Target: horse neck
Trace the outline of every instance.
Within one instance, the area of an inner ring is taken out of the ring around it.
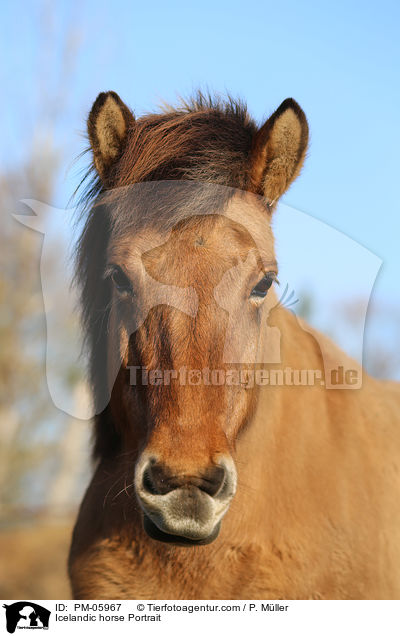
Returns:
[[[304,440],[324,434],[322,428],[318,423],[317,411],[324,408],[324,394],[319,382],[317,386],[307,386],[267,385],[259,387],[256,406],[252,418],[237,441],[237,461],[244,483],[257,483],[257,474],[261,482],[276,479],[274,471],[278,471],[280,459],[296,453],[296,446]],[[268,319],[268,327],[279,330],[280,342],[280,362],[261,365],[269,371],[302,370],[318,371],[323,374],[323,360],[319,344],[307,327],[303,328],[296,317],[285,308],[278,308]],[[265,329],[262,350],[267,351],[267,337],[272,334]],[[311,407],[307,410],[306,403],[312,393]]]

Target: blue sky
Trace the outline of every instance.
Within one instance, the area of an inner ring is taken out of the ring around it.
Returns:
[[[3,142],[0,157],[4,168],[21,158],[26,137],[37,125],[40,114],[37,108],[38,97],[46,90],[50,96],[59,76],[62,34],[71,24],[74,36],[79,42],[77,62],[68,82],[68,90],[58,106],[63,113],[56,134],[63,147],[61,174],[53,204],[64,208],[78,181],[77,166],[71,168],[72,159],[84,148],[84,120],[98,91],[114,89],[139,114],[152,110],[161,100],[174,101],[177,94],[186,95],[199,86],[245,98],[253,116],[261,123],[286,97],[293,96],[306,112],[312,133],[309,154],[303,173],[283,199],[284,203],[329,224],[378,255],[383,261],[375,289],[375,297],[399,303],[399,258],[400,213],[398,199],[400,128],[399,118],[400,50],[399,39],[400,5],[396,0],[318,2],[291,0],[284,2],[228,1],[204,0],[200,3],[154,1],[149,3],[118,0],[107,4],[92,0],[80,3],[62,1],[53,3],[54,41],[43,53],[42,5],[38,2],[20,0],[3,5],[2,59],[7,61],[1,72],[3,98],[0,128]],[[302,286],[301,248],[292,260],[291,247],[303,238],[294,234],[277,212],[276,224],[279,252],[297,286]],[[315,293],[340,295],[342,288],[349,294],[358,294],[357,282],[352,290],[344,279],[343,268],[333,263],[323,278],[315,264]],[[311,279],[307,271],[303,283]]]

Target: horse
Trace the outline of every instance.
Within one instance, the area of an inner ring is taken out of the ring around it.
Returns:
[[[242,101],[199,94],[179,105],[137,118],[115,92],[99,94],[86,121],[93,160],[83,213],[84,225],[77,247],[76,269],[96,412],[94,428],[94,475],[84,497],[73,532],[68,564],[73,597],[91,599],[400,599],[400,393],[398,384],[372,378],[326,337],[305,324],[279,301],[272,222],[279,200],[300,172],[308,147],[308,122],[296,100],[287,98],[260,127],[255,123]],[[327,369],[349,369],[357,387],[327,386]],[[307,370],[306,381],[301,374],[286,381],[290,370]]]

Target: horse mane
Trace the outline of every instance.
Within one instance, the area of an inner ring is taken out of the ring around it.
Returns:
[[[162,104],[158,113],[148,113],[136,119],[127,141],[125,153],[115,169],[116,187],[136,182],[168,179],[199,180],[245,189],[247,184],[245,167],[257,125],[249,115],[246,103],[229,95],[225,98],[198,90],[195,94],[187,99],[181,98],[176,106],[166,103]],[[103,186],[92,162],[91,162],[76,190],[75,194],[81,192],[78,203],[78,207],[83,215],[99,193],[103,190]],[[79,158],[91,152],[89,145],[81,154]]]
[[[247,165],[253,138],[258,127],[248,114],[246,104],[229,96],[225,99],[198,91],[188,100],[181,99],[176,107],[165,103],[158,113],[146,114],[136,120],[129,132],[124,152],[117,162],[113,171],[113,187],[117,190],[135,183],[171,180],[193,181],[228,186],[227,192],[232,189],[248,189]],[[92,163],[78,187],[83,191],[78,203],[79,222],[83,222],[83,229],[77,244],[75,258],[75,282],[79,289],[85,345],[89,354],[89,372],[97,414],[102,395],[107,391],[106,369],[107,363],[106,345],[110,297],[110,291],[102,277],[109,238],[116,223],[120,225],[130,220],[126,217],[114,219],[106,202],[108,196]],[[96,416],[94,457],[102,457],[115,453],[119,445],[119,436],[112,423],[109,408],[107,407]]]

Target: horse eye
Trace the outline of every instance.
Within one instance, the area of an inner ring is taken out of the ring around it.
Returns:
[[[132,293],[132,286],[130,280],[122,270],[121,268],[115,267],[111,274],[111,279],[113,283],[117,290],[121,293]]]
[[[262,298],[266,298],[267,293],[275,279],[275,274],[271,273],[268,273],[261,279],[251,292],[250,297]]]

